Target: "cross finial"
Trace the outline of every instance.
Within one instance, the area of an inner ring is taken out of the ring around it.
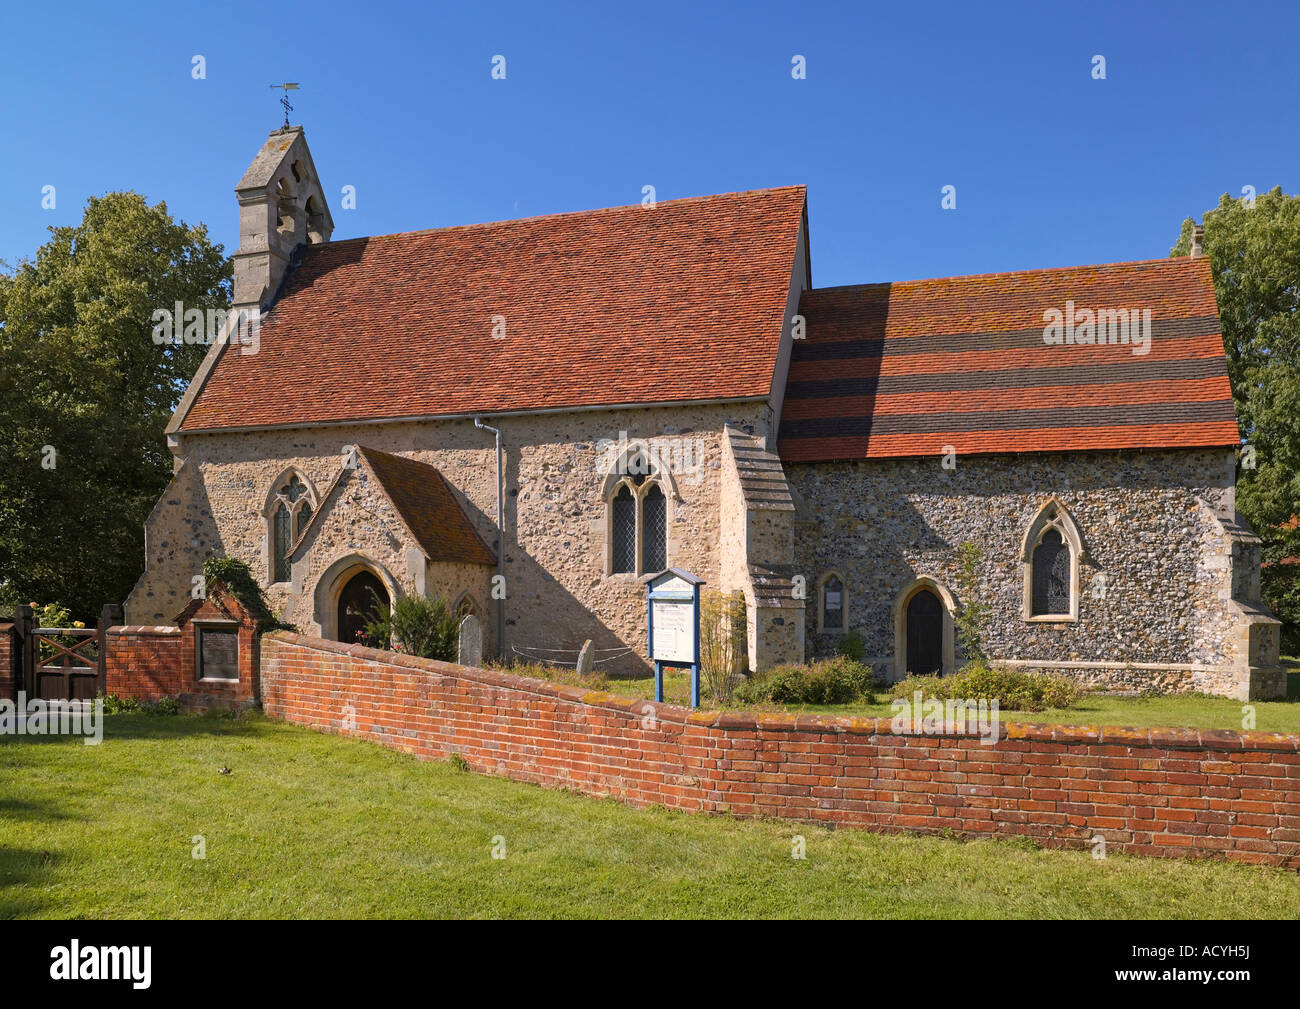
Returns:
[[[284,128],[289,130],[290,126],[289,114],[293,107],[290,103],[288,97],[288,90],[299,90],[299,84],[295,82],[286,82],[286,83],[270,85],[270,88],[278,88],[282,89],[284,93],[280,101],[285,111],[285,117]]]

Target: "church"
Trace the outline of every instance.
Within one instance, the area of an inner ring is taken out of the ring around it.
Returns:
[[[353,642],[372,599],[427,592],[482,620],[486,650],[507,657],[573,654],[589,638],[612,674],[646,669],[646,576],[671,566],[694,573],[711,590],[744,592],[750,668],[754,672],[835,654],[848,634],[883,679],[954,670],[964,661],[953,624],[962,607],[961,552],[972,543],[987,620],[983,649],[996,665],[1070,675],[1091,687],[1213,693],[1243,699],[1282,696],[1278,621],[1260,604],[1260,543],[1234,510],[1238,436],[1209,262],[1196,244],[1185,258],[826,288],[814,287],[805,188],[795,186],[338,241],[325,189],[300,126],[273,131],[236,187],[240,224],[231,318],[253,316],[258,339],[216,339],[166,429],[175,474],[146,523],[146,569],[125,605],[129,624],[168,624],[184,607],[206,556],[223,553],[248,562],[280,616],[308,634]]]

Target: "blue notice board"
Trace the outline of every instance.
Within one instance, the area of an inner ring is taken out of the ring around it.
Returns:
[[[704,581],[681,569],[670,568],[658,573],[645,576],[641,580],[647,584],[647,610],[649,657],[654,667],[656,702],[663,702],[663,668],[668,667],[690,668],[691,672],[691,707],[700,707],[700,667],[699,648],[700,592]]]

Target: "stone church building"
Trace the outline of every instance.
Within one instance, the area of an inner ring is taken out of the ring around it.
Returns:
[[[482,618],[486,647],[510,657],[569,657],[589,638],[609,673],[646,668],[646,574],[673,566],[746,597],[751,670],[833,654],[848,631],[862,639],[868,660],[887,677],[958,667],[959,547],[973,542],[989,621],[984,649],[997,664],[1067,673],[1090,684],[1267,697],[1282,691],[1277,622],[1259,602],[1259,545],[1234,512],[1237,433],[1208,259],[1188,258],[829,288],[814,288],[804,187],[790,187],[334,242],[328,200],[301,128],[274,131],[236,187],[241,223],[233,302],[260,318],[256,341],[217,340],[167,428],[175,476],[146,523],[146,570],[126,604],[128,623],[168,623],[186,604],[205,557],[218,552],[248,561],[281,615],[307,633],[353,641],[372,598],[431,592]]]

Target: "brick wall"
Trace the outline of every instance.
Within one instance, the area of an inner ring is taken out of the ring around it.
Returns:
[[[216,588],[208,599],[194,600],[177,616],[177,625],[110,627],[106,633],[105,692],[120,697],[131,697],[141,701],[156,701],[165,697],[178,697],[184,704],[203,707],[214,702],[231,705],[252,704],[257,698],[260,648],[254,620],[233,597]],[[203,627],[231,630],[237,634],[238,679],[200,679],[197,667],[197,635]]]
[[[11,699],[16,697],[16,687],[15,683],[16,673],[15,665],[16,659],[16,642],[11,622],[0,621],[0,699]]]
[[[153,701],[166,696],[176,696],[185,691],[182,673],[181,650],[182,635],[180,627],[168,626],[134,626],[108,627],[105,636],[106,671],[105,693],[143,701]]]
[[[1107,852],[1206,857],[1300,867],[1300,736],[1183,729],[1118,729],[1004,724],[994,746],[971,736],[904,736],[891,733],[889,720],[689,711],[676,707],[278,632],[262,640],[261,697],[267,714],[299,724],[361,737],[428,759],[459,753],[478,771],[628,802],[743,816],[768,816],[892,832],[955,832],[968,836],[1029,836],[1049,846],[1091,848],[1097,835],[1107,838]]]

